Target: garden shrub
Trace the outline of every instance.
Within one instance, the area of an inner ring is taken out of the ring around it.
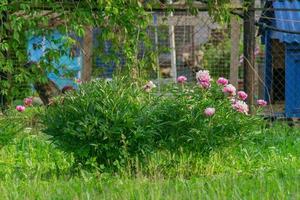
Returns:
[[[110,82],[99,81],[83,84],[77,92],[69,92],[64,96],[56,100],[54,104],[48,108],[46,114],[43,118],[43,122],[46,126],[44,132],[52,136],[52,140],[66,151],[71,151],[79,161],[84,162],[90,159],[96,159],[97,162],[105,165],[120,164],[125,161],[126,158],[144,154],[152,149],[154,130],[152,125],[148,123],[152,119],[148,110],[151,106],[150,96],[134,84],[129,84],[122,80],[114,80]]]
[[[175,86],[170,92],[168,96],[164,96],[156,103],[152,113],[155,117],[156,122],[152,122],[161,126],[157,129],[156,140],[164,150],[166,148],[173,151],[180,149],[188,151],[196,151],[201,153],[208,152],[215,147],[225,143],[226,139],[237,137],[260,128],[262,124],[262,120],[256,116],[238,112],[233,109],[231,101],[228,98],[222,91],[222,87],[216,84],[212,84],[211,88],[208,90],[198,87],[200,86],[182,87]],[[206,108],[214,108],[215,112],[212,116],[207,116],[204,112]]]
[[[175,152],[180,150],[206,153],[222,144],[226,144],[227,139],[231,139],[243,134],[260,129],[262,121],[258,116],[248,115],[248,106],[240,98],[246,98],[245,94],[238,97],[234,87],[229,84],[218,84],[212,81],[207,71],[203,72],[207,73],[208,79],[202,80],[198,79],[198,85],[189,86],[184,83],[174,85],[161,94],[153,91],[154,84],[150,82],[143,87],[121,80],[114,80],[110,82],[96,81],[82,85],[78,91],[68,92],[65,96],[58,98],[52,106],[48,107],[43,118],[45,128],[44,132],[51,136],[53,141],[64,150],[73,152],[78,161],[85,162],[92,159],[98,163],[106,165],[123,164],[130,159],[139,156],[144,156],[148,153],[163,150]]]

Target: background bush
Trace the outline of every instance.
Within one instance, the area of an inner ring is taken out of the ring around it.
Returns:
[[[59,99],[46,110],[43,120],[45,127],[44,132],[49,135],[54,142],[66,151],[73,152],[78,161],[82,162],[93,161],[104,166],[123,165],[130,159],[137,157],[143,157],[149,153],[162,150],[179,151],[190,151],[202,153],[207,153],[218,146],[226,143],[226,139],[235,137],[260,128],[261,121],[258,117],[242,114],[233,110],[229,100],[222,92],[222,88],[215,84],[208,90],[202,89],[198,86],[185,86],[177,85],[170,87],[164,94],[159,94],[154,91],[147,93],[138,84],[129,83],[124,80],[114,80],[110,82],[98,81],[82,85],[78,91],[69,93]],[[203,114],[205,108],[213,107],[217,110],[214,116],[208,117]]]

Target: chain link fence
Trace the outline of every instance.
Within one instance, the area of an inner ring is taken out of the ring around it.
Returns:
[[[244,65],[245,59],[243,55],[244,40],[243,39],[243,19],[238,20],[237,25],[240,33],[233,32],[234,28],[231,23],[227,24],[219,24],[214,22],[205,11],[201,11],[198,15],[193,16],[186,12],[174,12],[172,18],[163,12],[153,13],[154,20],[153,25],[154,28],[149,31],[150,36],[159,49],[159,66],[160,76],[162,79],[174,78],[174,74],[177,76],[184,75],[192,82],[195,78],[195,72],[201,69],[208,69],[214,78],[222,76],[231,80],[233,75],[239,81],[237,86],[240,90],[244,90]],[[251,67],[254,72],[254,78],[253,82],[254,88],[253,92],[254,102],[259,99],[265,99],[269,104],[265,109],[265,114],[278,117],[296,118],[300,117],[300,87],[298,79],[300,78],[300,5],[298,1],[260,1],[256,2],[255,19],[252,23],[255,24],[255,47],[253,54],[255,61]],[[172,34],[170,34],[170,27],[174,26],[175,58],[176,74],[172,72],[172,55],[171,50]],[[237,45],[234,46],[233,36],[238,39]],[[233,59],[238,59],[235,65],[233,65]]]
[[[246,61],[243,55],[244,42],[243,35],[243,14],[240,9],[239,19],[234,23],[219,24],[213,21],[207,11],[199,11],[197,15],[193,15],[183,10],[170,12],[162,11],[156,11],[151,13],[153,21],[147,30],[152,43],[158,53],[156,69],[153,70],[152,77],[153,80],[162,80],[157,83],[173,81],[179,76],[183,75],[187,77],[189,81],[195,81],[195,73],[202,69],[209,70],[213,78],[224,77],[230,79],[238,89],[243,90],[246,85],[244,85],[244,63]],[[255,10],[255,19],[252,23],[256,24],[255,33],[255,49],[253,53],[255,60],[254,66],[251,66],[254,72],[254,85],[253,96],[255,100],[260,99],[264,99],[268,101],[269,105],[264,112],[268,115],[281,115],[285,117],[300,117],[300,88],[298,80],[300,76],[300,4],[297,0],[285,1],[274,0],[276,1],[256,1]],[[116,67],[115,64],[105,63],[98,59],[93,59],[93,64],[104,72],[99,76],[107,78],[111,78]],[[109,42],[106,45],[109,50]]]
[[[213,77],[223,76],[224,77],[229,78],[230,72],[230,56],[231,52],[230,27],[227,25],[222,25],[214,22],[206,11],[199,12],[199,14],[195,16],[186,11],[175,11],[172,17],[168,16],[170,13],[158,12],[152,13],[153,17],[153,24],[149,31],[149,35],[151,38],[153,43],[158,49],[158,69],[162,79],[174,78],[172,72],[172,59],[175,59],[176,73],[177,76],[184,75],[191,81],[195,80],[195,73],[201,69],[205,69],[209,70]],[[238,49],[233,50],[238,52],[238,56],[242,50],[242,45]],[[175,44],[175,49],[169,48],[171,47],[172,39]],[[175,58],[172,58],[172,50],[174,50]],[[173,37],[171,30],[175,29]]]

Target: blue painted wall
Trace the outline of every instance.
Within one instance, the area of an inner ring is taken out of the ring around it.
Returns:
[[[264,76],[264,84],[265,82],[264,89],[264,99],[268,102],[272,101],[271,100],[270,98],[272,86],[272,58],[269,54],[271,53],[271,44],[270,37],[270,33],[267,29],[264,36],[265,52],[266,57],[265,55]]]
[[[296,117],[300,118],[300,70],[300,34],[294,34],[282,31],[269,30],[266,28],[259,28],[262,35],[262,43],[265,44],[265,66],[264,73],[265,89],[265,99],[269,101],[270,99],[268,93],[271,91],[273,82],[274,82],[273,77],[271,43],[271,39],[278,39],[285,47],[285,85],[285,113],[286,117]],[[300,19],[300,12],[296,11],[296,13],[293,9],[300,9],[300,1],[295,0],[291,1],[285,0],[267,0],[264,7],[265,8],[259,21],[260,22],[276,28],[280,30],[299,32],[300,28],[300,23],[298,23]],[[281,84],[276,82],[273,84]]]
[[[285,113],[287,117],[300,117],[300,63],[300,45],[296,43],[292,44],[286,44],[286,48],[285,71],[286,69],[285,76],[285,89],[286,87],[285,94]]]
[[[80,74],[82,63],[82,55],[78,49],[75,56],[72,58],[68,55],[62,55],[57,62],[52,62],[52,65],[60,72],[57,74],[50,72],[48,73],[48,77],[61,89],[66,86],[72,86],[76,89],[77,85],[74,81],[75,78],[80,78]],[[55,32],[49,37],[36,36],[30,38],[28,44],[28,50],[29,60],[34,62],[38,62],[47,50],[48,49],[59,49],[60,43],[54,43],[53,40],[57,40],[62,38],[62,36],[59,32]],[[67,74],[71,74],[69,73],[74,74],[74,77],[68,77]]]

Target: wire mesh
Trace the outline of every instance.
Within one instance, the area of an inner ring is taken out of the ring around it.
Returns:
[[[206,69],[210,71],[213,77],[223,76],[229,78],[230,58],[230,31],[228,26],[215,23],[210,17],[208,13],[204,11],[195,16],[190,14],[189,12],[181,11],[177,12],[174,12],[173,17],[168,17],[168,13],[159,12],[153,13],[154,18],[157,18],[153,25],[154,27],[150,29],[149,34],[154,44],[158,46],[158,57],[160,74],[162,78],[171,78],[172,76],[171,56],[170,41],[171,40],[169,31],[170,27],[174,25],[176,62],[176,66],[177,76],[185,75],[190,81],[194,80],[195,73],[201,69]],[[157,32],[157,36],[155,33],[155,27]],[[242,48],[237,49],[239,52]],[[159,44],[155,44],[156,40]]]
[[[262,11],[256,11],[255,16],[259,26],[257,41],[263,52],[259,56],[256,61],[257,79],[257,94],[259,98],[266,99],[269,103],[269,105],[265,111],[267,115],[283,116],[289,118],[300,118],[300,88],[298,82],[300,75],[299,61],[300,55],[300,18],[299,13],[300,5],[298,1],[268,1]]]
[[[259,99],[263,99],[267,100],[269,105],[265,109],[265,114],[270,115],[275,115],[287,117],[300,117],[300,91],[298,81],[297,81],[300,76],[299,60],[300,56],[300,17],[296,13],[300,11],[296,9],[283,8],[279,9],[282,15],[287,17],[276,18],[275,12],[274,8],[265,7],[264,9],[259,9],[255,10],[255,19],[252,23],[256,25],[255,49],[253,55],[255,59],[255,64],[251,66],[255,73],[253,96],[255,101]],[[170,25],[174,25],[176,54],[176,64],[177,76],[184,75],[191,81],[194,80],[195,72],[201,69],[208,69],[215,79],[221,76],[229,79],[232,78],[232,72],[230,67],[232,63],[231,55],[237,55],[239,60],[237,66],[235,66],[238,70],[237,76],[239,89],[244,90],[244,65],[245,59],[243,55],[243,20],[239,20],[239,29],[241,32],[239,36],[239,43],[237,47],[232,47],[232,28],[229,24],[221,25],[214,22],[209,16],[207,12],[203,11],[196,16],[192,16],[187,12],[175,12],[173,19],[164,20],[158,20],[157,28],[158,36],[158,49],[162,50],[159,54],[159,68],[162,78],[169,78],[172,76],[170,63],[170,36],[168,30]],[[279,23],[287,24],[282,31],[275,25]],[[256,1],[256,7],[264,8],[263,2]],[[288,37],[293,38],[288,41],[284,41],[281,37]],[[158,13],[162,17],[168,17],[166,14]],[[154,41],[155,33],[150,34]],[[266,34],[270,34],[268,40],[266,40]],[[262,21],[266,26],[262,29]],[[280,37],[281,34],[285,34],[284,36]]]
[[[171,17],[169,12],[161,11],[156,11],[151,13],[153,17],[153,22],[148,29],[148,34],[158,54],[157,58],[158,62],[157,67],[152,73],[152,78],[155,79],[159,78],[168,80],[176,78],[172,72],[172,59],[175,59],[175,67],[177,76],[185,75],[189,81],[195,81],[195,73],[202,69],[209,70],[213,78],[224,77],[230,79],[235,75],[238,80],[238,86],[241,91],[244,87],[244,73],[243,65],[245,61],[243,54],[243,19],[238,20],[238,45],[233,47],[232,28],[230,23],[226,24],[219,24],[214,22],[207,11],[201,11],[196,15],[192,15],[187,11],[174,11]],[[255,72],[253,96],[257,99],[264,99],[268,101],[269,105],[266,109],[266,114],[284,113],[284,115],[294,117],[300,117],[300,88],[299,84],[300,70],[299,66],[300,60],[300,2],[295,1],[256,1],[256,7],[261,8],[255,10],[255,19],[252,23],[256,25],[255,50],[252,55],[255,57],[255,63],[252,67]],[[113,73],[116,68],[116,64],[111,62],[105,62],[97,58],[93,59],[93,63],[99,71],[100,77],[111,78]],[[174,27],[175,58],[172,58],[170,46],[172,38],[170,32],[170,27]],[[277,12],[273,5],[275,3],[279,4],[282,3],[282,7]],[[109,53],[109,41],[104,45],[108,55]],[[236,68],[239,73],[233,73],[232,67]],[[291,7],[283,7],[288,4]],[[121,63],[126,61],[121,60]]]

